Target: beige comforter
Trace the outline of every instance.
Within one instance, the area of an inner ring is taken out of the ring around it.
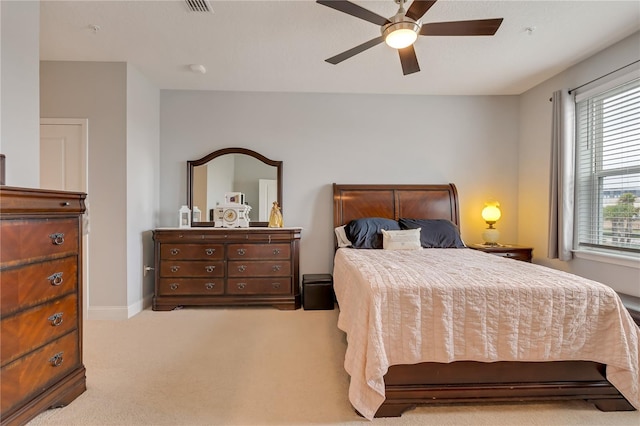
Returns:
[[[469,249],[428,249],[407,251],[339,249],[334,258],[334,285],[340,308],[338,327],[347,334],[348,344],[344,366],[351,378],[349,398],[354,408],[371,420],[385,398],[383,377],[390,365],[467,360],[488,362],[499,361],[530,361],[585,360],[607,364],[607,378],[636,408],[640,408],[639,361],[639,330],[615,292],[608,286],[554,269],[504,258]]]

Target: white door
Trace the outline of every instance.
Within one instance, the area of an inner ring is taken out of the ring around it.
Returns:
[[[40,188],[81,192],[87,192],[88,184],[88,156],[87,139],[88,121],[84,119],[40,119]],[[88,235],[85,231],[83,235],[83,317],[87,318],[88,294]]]

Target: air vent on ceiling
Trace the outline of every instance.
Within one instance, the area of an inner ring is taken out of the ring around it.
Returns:
[[[184,0],[189,10],[193,12],[205,12],[214,13],[212,8],[209,0]]]

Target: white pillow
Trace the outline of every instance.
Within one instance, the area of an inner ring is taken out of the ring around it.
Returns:
[[[414,250],[421,249],[420,233],[421,229],[417,227],[416,229],[404,230],[381,230],[383,237],[383,249],[388,250]]]
[[[348,239],[346,235],[345,226],[347,225],[342,225],[344,226],[337,227],[334,229],[335,235],[336,233],[337,244],[339,248],[348,247],[352,245],[352,244]]]

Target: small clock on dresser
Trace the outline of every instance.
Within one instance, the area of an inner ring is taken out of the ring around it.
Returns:
[[[249,214],[251,207],[247,205],[234,203],[234,204],[219,205],[214,210],[214,219],[215,227],[232,228],[243,227],[241,228],[249,227],[250,220],[249,219]]]

